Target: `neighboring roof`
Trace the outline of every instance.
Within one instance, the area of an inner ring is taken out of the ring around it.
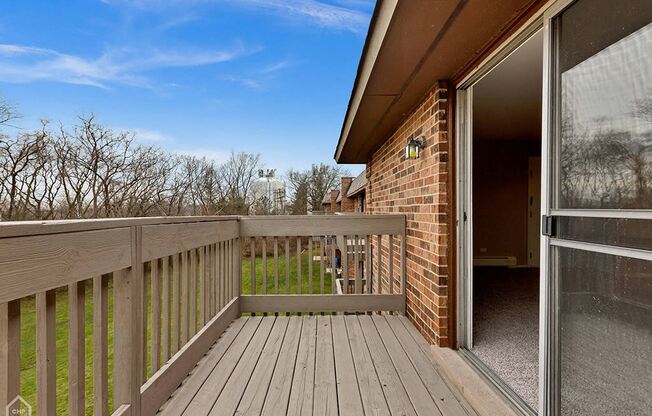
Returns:
[[[322,201],[322,205],[325,205],[330,204],[331,201],[330,196],[331,190],[327,191]]]
[[[342,192],[338,190],[338,195],[336,199],[336,203],[341,203],[342,199]]]
[[[366,163],[371,155],[390,135],[392,131],[439,80],[449,80],[452,87],[465,76],[477,61],[494,47],[495,42],[515,27],[517,23],[540,8],[547,0],[503,0],[499,1],[471,0],[405,1],[383,0],[377,2],[371,21],[335,154],[335,160],[339,163]]]
[[[346,196],[351,197],[365,191],[366,183],[367,185],[366,174],[366,170],[363,170],[353,181]]]

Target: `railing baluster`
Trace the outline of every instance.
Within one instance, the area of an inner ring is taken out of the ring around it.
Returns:
[[[206,246],[204,246],[199,248],[199,269],[200,277],[199,292],[200,327],[203,327],[206,323],[206,259]]]
[[[236,266],[235,269],[236,276],[235,277],[235,281],[234,296],[240,296],[242,289],[242,247],[241,242],[239,237],[235,239],[235,250],[234,257]]]
[[[37,404],[40,415],[50,415],[54,416],[56,412],[56,318],[56,290],[50,290],[36,294],[36,324],[37,328],[36,341]]]
[[[224,287],[226,270],[226,261],[224,253],[224,249],[225,243],[223,240],[220,244],[220,283],[219,287],[220,301],[220,305],[219,310],[222,310],[225,304],[224,300],[226,291]]]
[[[389,293],[394,295],[394,271],[393,273],[394,265],[394,248],[393,235],[389,235],[388,257],[389,266],[388,269],[388,279]]]
[[[262,294],[265,295],[267,294],[267,237],[262,237]]]
[[[362,281],[359,264],[360,262],[359,255],[360,247],[359,240],[359,236],[355,234],[353,242],[355,244],[353,245],[354,249],[354,261],[355,293],[360,295],[362,292]]]
[[[320,294],[324,294],[324,272],[325,274],[324,265],[325,248],[324,241],[324,237],[320,235],[320,242],[319,246],[320,260]]]
[[[160,357],[161,317],[160,274],[159,263],[159,259],[155,259],[151,261],[151,344],[151,366],[152,374],[156,373],[160,367]]]
[[[172,313],[173,317],[172,328],[172,338],[171,355],[174,355],[180,349],[180,329],[181,325],[180,306],[181,286],[179,260],[179,254],[172,255],[172,290],[173,294],[172,299]]]
[[[342,292],[347,295],[349,291],[349,281],[348,258],[348,246],[349,248],[348,240],[348,236],[344,234],[343,239],[344,242],[341,250],[342,274],[343,283]]]
[[[256,293],[256,278],[255,273],[256,275],[255,252],[255,240],[253,237],[250,239],[251,245],[251,274],[250,281],[251,279],[250,288],[250,294],[255,295]]]
[[[189,330],[189,272],[188,252],[184,250],[181,254],[181,326],[180,330],[181,334],[181,340],[179,348],[185,344],[188,340]]]
[[[142,338],[143,340],[141,353],[142,367],[142,379],[145,380],[148,378],[147,373],[147,358],[148,354],[147,347],[147,328],[148,324],[147,320],[148,304],[148,282],[147,275],[143,271],[142,281],[142,285],[143,289],[140,294],[141,300],[142,313],[141,317],[142,321],[141,325],[142,331]],[[144,271],[144,265],[143,268]]]
[[[297,285],[296,292],[297,294],[301,294],[302,291],[301,284],[302,283],[301,276],[302,275],[301,270],[302,266],[301,265],[301,237],[297,237],[296,242],[297,245],[296,250],[297,255],[296,256],[297,281]]]
[[[227,240],[227,264],[228,264],[226,280],[227,284],[227,303],[230,302],[233,297],[233,266],[234,268],[233,259],[233,239]]]
[[[336,236],[331,236],[331,294],[337,294],[337,278],[336,255]]]
[[[407,246],[406,235],[404,231],[401,235],[401,239],[400,254],[401,259],[400,266],[400,294],[406,297],[406,269],[407,265],[406,260],[406,250]],[[402,313],[405,314],[405,305]]]
[[[308,238],[308,293],[311,294],[313,293],[313,241],[311,236],[309,237]]]
[[[68,369],[69,415],[85,415],[85,281],[68,284],[68,321],[69,325],[68,338]]]
[[[274,240],[274,293],[277,294],[279,293],[278,282],[279,284],[279,273],[278,252],[278,237],[275,236],[273,242]]]
[[[376,294],[382,294],[382,235],[378,235],[377,238],[377,283],[378,281],[377,287]]]
[[[94,416],[104,416],[108,415],[108,383],[109,379],[108,370],[108,284],[108,275],[93,277],[93,378]]]
[[[21,300],[14,300],[0,304],[0,412],[4,411],[7,405],[13,401],[20,391],[20,304]]]
[[[190,337],[194,336],[197,332],[197,249],[192,249],[190,252],[190,329]]]
[[[220,311],[223,305],[223,268],[224,264],[223,257],[223,246],[222,242],[218,242],[216,246],[217,248],[217,255],[216,253],[217,264],[216,297],[216,313]]]
[[[289,237],[285,237],[285,268],[286,272],[285,287],[285,292],[286,294],[290,294],[290,278],[291,280],[290,273],[290,239]]]
[[[211,317],[215,316],[219,310],[219,243],[215,243],[213,246],[213,257],[212,261],[213,265],[212,288],[211,292],[212,298],[212,310]]]
[[[367,234],[365,237],[365,268],[364,275],[366,288],[366,292],[370,295],[373,291],[373,278],[372,261],[371,242],[370,240],[372,236]]]
[[[209,302],[210,306],[209,308],[210,312],[209,321],[215,315],[216,311],[216,301],[217,299],[216,295],[217,287],[216,283],[217,275],[217,244],[211,244],[210,268],[209,289]]]
[[[168,361],[170,357],[170,336],[171,322],[170,299],[170,271],[169,256],[167,256],[162,259],[162,321],[162,362],[164,363]]]

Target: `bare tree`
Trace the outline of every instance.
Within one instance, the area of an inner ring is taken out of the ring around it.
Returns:
[[[93,115],[79,118],[79,122],[69,129],[61,125],[53,129],[48,122],[43,122],[40,129],[28,133],[22,132],[11,137],[0,132],[0,220],[119,217],[123,216],[248,214],[257,202],[253,195],[252,186],[262,165],[259,154],[234,153],[223,163],[196,157],[172,154],[156,147],[136,145],[134,133],[115,131],[100,124]]]
[[[27,213],[25,200],[26,196],[30,194],[29,185],[30,187],[29,173],[43,143],[41,139],[38,135],[28,134],[21,134],[14,140],[4,140],[0,141],[0,157],[2,174],[0,174],[2,193],[0,197],[4,197],[4,209],[3,218],[14,219],[25,219]]]
[[[237,153],[232,152],[228,160],[220,166],[218,174],[223,184],[223,193],[220,205],[220,213],[225,214],[238,214],[245,215],[249,213],[252,207],[255,202],[252,195],[252,186],[257,176],[257,172],[262,166],[259,154]]]
[[[302,170],[289,170],[286,175],[289,187],[292,194],[292,198],[290,204],[290,210],[292,214],[305,214],[309,211],[315,211],[320,210],[322,201],[325,196],[336,184],[338,179],[342,176],[349,176],[349,171],[339,166],[330,166],[322,163],[318,165],[314,163],[310,169]]]
[[[20,115],[12,104],[4,100],[0,99],[0,126],[8,124],[11,121],[15,119],[20,118]]]

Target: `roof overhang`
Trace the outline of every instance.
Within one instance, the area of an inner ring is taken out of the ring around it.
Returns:
[[[379,0],[373,14],[335,154],[337,163],[366,163],[372,154],[387,138],[398,124],[439,80],[458,80],[471,70],[474,64],[494,46],[496,41],[523,19],[544,5],[545,0],[412,0],[408,1],[388,0]]]

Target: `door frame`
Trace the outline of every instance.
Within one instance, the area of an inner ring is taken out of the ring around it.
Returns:
[[[548,370],[550,366],[549,312],[551,295],[548,274],[548,237],[541,235],[540,248],[539,359],[538,409],[533,409],[522,400],[510,387],[469,351],[473,344],[473,292],[473,243],[472,154],[473,86],[530,38],[541,30],[544,34],[543,57],[542,126],[541,215],[549,215],[548,202],[548,142],[549,130],[547,126],[548,77],[549,73],[546,69],[548,64],[549,35],[546,31],[546,15],[561,2],[569,3],[575,0],[551,0],[540,9],[471,72],[455,86],[456,100],[456,138],[455,143],[457,196],[456,194],[457,280],[457,344],[463,357],[472,365],[505,396],[516,410],[525,415],[548,415],[547,406],[550,394],[549,384],[551,379]]]
[[[539,414],[544,415],[559,415],[561,411],[561,379],[559,306],[560,282],[557,248],[566,248],[604,254],[652,261],[652,251],[595,243],[576,241],[551,236],[541,235],[541,277],[546,281],[541,293],[540,311],[546,314],[540,325],[540,355],[540,381]],[[560,130],[557,110],[560,104],[556,84],[556,37],[554,19],[578,0],[556,0],[545,12],[543,18],[544,47],[543,70],[542,136],[543,140],[542,155],[542,215],[555,219],[562,217],[586,217],[608,219],[643,219],[652,220],[652,209],[596,209],[558,208],[558,192],[557,185],[559,176],[558,165],[560,158],[557,134]]]
[[[456,199],[457,275],[458,290],[457,295],[457,342],[462,355],[524,414],[531,414],[532,410],[507,386],[477,358],[467,350],[473,345],[472,306],[473,262],[472,149],[472,109],[473,85],[507,57],[533,34],[539,30],[543,31],[542,141],[541,168],[541,215],[548,217],[578,217],[652,219],[652,210],[582,209],[557,209],[555,184],[559,174],[555,160],[559,160],[559,149],[554,145],[558,129],[555,111],[558,107],[555,73],[555,32],[554,19],[577,0],[551,0],[546,4],[461,81],[456,86],[456,138],[455,142],[457,195]],[[542,233],[540,239],[539,365],[539,393],[538,414],[544,416],[558,415],[560,411],[560,366],[558,305],[559,283],[556,248],[563,247],[652,261],[652,252],[644,250],[560,239]]]

